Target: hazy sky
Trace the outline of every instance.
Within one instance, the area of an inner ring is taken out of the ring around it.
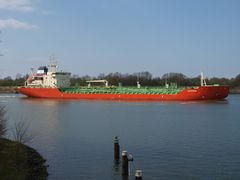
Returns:
[[[0,57],[0,78],[10,75],[14,77],[18,73],[24,74],[29,73],[29,68],[47,64],[49,56],[54,54],[62,70],[70,71],[74,74],[85,75],[97,75],[101,73],[119,72],[128,73],[143,71],[150,71],[155,77],[168,72],[180,72],[190,76],[197,76],[202,69],[208,77],[216,76],[221,77],[234,77],[240,73],[240,0],[234,0],[0,0],[0,28],[2,32],[0,36],[0,53],[5,55]]]

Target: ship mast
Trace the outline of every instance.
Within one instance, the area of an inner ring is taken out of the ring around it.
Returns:
[[[204,76],[204,74],[205,73],[201,72],[201,76],[200,80],[201,82],[201,86],[207,86],[206,79]]]
[[[54,55],[50,56],[49,61],[49,66],[48,64],[49,70],[50,72],[55,73],[57,72],[57,67],[58,69],[57,62],[55,60],[54,56],[52,56]]]

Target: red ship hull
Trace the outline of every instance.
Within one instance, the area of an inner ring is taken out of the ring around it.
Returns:
[[[38,98],[44,98],[67,99],[93,99],[116,100],[156,100],[160,101],[169,100],[184,100],[182,101],[191,100],[219,100],[223,99],[227,97],[229,93],[229,87],[227,86],[199,86],[201,87],[193,88],[187,88],[183,90],[177,94],[92,94],[66,93],[62,92],[57,88],[38,88],[22,87],[17,89],[18,92],[25,95],[29,97]]]

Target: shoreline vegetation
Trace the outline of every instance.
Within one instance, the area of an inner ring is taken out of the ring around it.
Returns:
[[[47,167],[45,164],[46,160],[42,158],[42,156],[35,150],[23,144],[10,140],[1,137],[0,140],[0,179],[47,179],[48,174],[47,171]]]
[[[14,126],[9,126],[8,122],[8,118],[6,116],[6,107],[0,104],[0,179],[34,179],[40,179],[44,180],[47,179],[48,174],[47,170],[47,166],[45,165],[46,161],[36,150],[26,145],[27,142],[31,142],[35,136],[29,131],[29,127],[26,121],[19,121],[14,123]],[[13,140],[6,138],[7,133],[12,135]]]
[[[17,93],[16,88],[18,87],[16,86],[0,86],[0,93],[3,93],[1,94],[6,93]]]

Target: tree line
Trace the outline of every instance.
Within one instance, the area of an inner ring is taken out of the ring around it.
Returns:
[[[90,80],[99,79],[104,79],[108,81],[110,85],[119,86],[119,82],[122,86],[136,86],[137,82],[138,82],[143,86],[163,86],[167,83],[177,83],[179,87],[180,86],[199,86],[200,84],[200,76],[194,77],[188,77],[185,75],[181,73],[176,73],[174,72],[165,74],[160,77],[155,77],[150,73],[146,71],[147,72],[141,72],[129,74],[123,74],[118,72],[106,74],[99,74],[99,75],[95,77],[86,75],[87,76],[72,75],[70,80],[72,86],[83,86],[87,85],[86,81]],[[213,84],[228,85],[232,87],[240,87],[240,74],[239,74],[234,78],[221,78],[215,77],[211,78],[207,78],[207,84]],[[18,74],[17,75],[14,79],[12,77],[8,76],[4,78],[0,79],[0,86],[22,86],[28,77],[28,75],[24,75]]]

